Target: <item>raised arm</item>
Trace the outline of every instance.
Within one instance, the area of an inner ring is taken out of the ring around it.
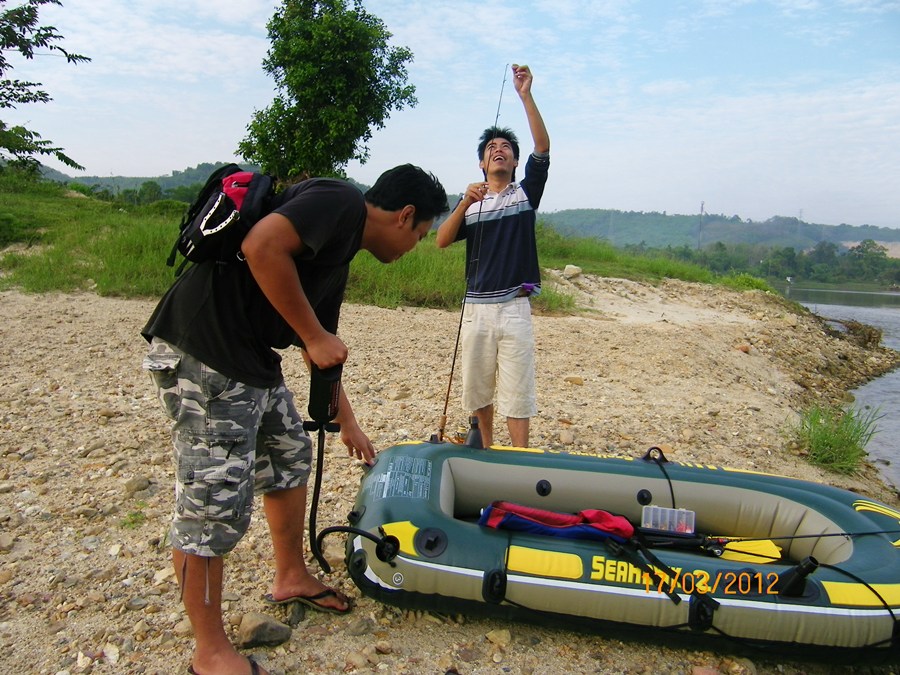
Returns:
[[[533,80],[533,76],[528,66],[524,65],[512,64],[514,86],[522,102],[534,144],[534,152],[540,154],[550,152],[550,139],[542,117],[532,95],[531,91]]]

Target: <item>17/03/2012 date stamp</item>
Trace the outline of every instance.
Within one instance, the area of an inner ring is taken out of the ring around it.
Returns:
[[[661,593],[683,592],[687,594],[714,594],[718,592],[724,595],[773,595],[778,594],[779,575],[774,572],[720,571],[713,575],[705,570],[696,570],[692,572],[683,572],[674,569],[675,576],[661,575],[655,580],[647,572],[642,576],[646,592],[655,591]]]

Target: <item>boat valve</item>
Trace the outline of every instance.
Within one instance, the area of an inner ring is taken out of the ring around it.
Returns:
[[[479,428],[479,422],[478,417],[473,415],[469,419],[470,427],[466,435],[464,444],[468,447],[475,449],[484,449],[484,447],[481,432]]]
[[[400,546],[399,539],[395,536],[386,534],[382,528],[379,528],[379,532],[382,536],[380,541],[377,542],[375,550],[376,556],[381,562],[390,563],[396,558],[400,551]]]
[[[799,564],[789,570],[780,577],[774,589],[780,595],[788,597],[797,597],[802,595],[805,589],[806,581],[806,577],[817,569],[819,564],[816,558],[809,556],[802,560]]]
[[[376,558],[395,567],[394,560],[400,552],[400,544],[398,538],[392,535],[387,535],[381,527],[379,527],[380,537],[360,528],[349,526],[334,526],[323,529],[316,538],[316,548],[321,551],[324,538],[330,534],[340,532],[356,535],[369,539],[376,544]],[[327,573],[331,573],[331,567],[323,557],[319,561],[321,568]]]

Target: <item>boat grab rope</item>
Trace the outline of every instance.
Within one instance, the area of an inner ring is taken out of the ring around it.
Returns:
[[[677,508],[674,491],[673,483],[664,465],[669,462],[663,453],[661,448],[654,446],[649,449],[643,457],[643,461],[655,463],[659,468],[663,474],[668,484],[672,504],[672,508]]]
[[[880,530],[864,532],[845,532],[799,535],[772,536],[755,538],[746,537],[736,538],[712,537],[699,534],[695,542],[687,542],[674,539],[668,540],[664,538],[653,541],[651,545],[658,546],[698,545],[702,548],[719,545],[736,540],[742,542],[783,541],[831,537],[853,538],[867,536],[900,534],[900,530]],[[888,602],[873,586],[860,577],[835,565],[820,563],[822,567],[846,576],[867,588],[878,600],[888,613],[895,627],[892,638],[867,645],[865,647],[876,647],[884,644],[897,642],[900,631],[897,627],[900,623]],[[664,465],[669,462],[659,447],[653,446],[642,457],[643,461],[655,463],[663,474],[668,484],[673,508],[677,508],[673,483]],[[728,635],[711,624],[711,614],[708,627],[723,636],[741,642],[738,638]],[[754,557],[775,560],[780,558],[756,552],[750,552]],[[642,552],[650,553],[646,546],[645,540]],[[668,627],[675,629],[683,627],[682,624]],[[642,535],[638,530],[635,540]],[[741,553],[740,549],[734,548],[734,552]]]
[[[879,530],[864,532],[843,532],[801,535],[768,536],[764,537],[714,537],[698,535],[702,540],[701,544],[720,544],[737,540],[743,542],[757,542],[773,540],[782,541],[790,541],[800,539],[822,538],[829,537],[844,537],[849,538],[878,535],[900,534],[900,530]],[[670,462],[663,453],[662,449],[657,446],[652,446],[641,459],[656,464],[666,479],[670,494],[672,508],[677,508],[673,482],[664,465]],[[676,541],[664,538],[659,541],[653,541],[653,546],[678,545]],[[767,556],[753,552],[754,557],[769,558]]]
[[[897,631],[898,621],[896,616],[885,598],[870,584],[860,577],[848,571],[837,566],[824,563],[820,563],[820,566],[829,569],[846,576],[851,579],[865,586],[881,603],[889,614],[894,626],[894,635],[891,639],[878,642],[867,646],[877,646],[888,642],[892,643],[897,640]]]

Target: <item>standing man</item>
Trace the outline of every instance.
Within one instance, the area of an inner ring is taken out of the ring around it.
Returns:
[[[222,620],[223,558],[239,541],[249,527],[254,491],[261,493],[274,551],[275,573],[268,602],[298,601],[321,611],[340,613],[351,611],[348,599],[313,576],[305,565],[302,534],[313,446],[284,381],[277,349],[299,346],[307,363],[326,368],[344,363],[349,351],[336,332],[351,260],[363,248],[384,264],[398,259],[427,235],[436,216],[447,210],[446,193],[436,177],[408,163],[385,172],[365,195],[347,181],[315,178],[289,187],[276,200],[276,209],[253,226],[241,245],[247,263],[202,263],[187,270],[162,298],[142,333],[151,345],[143,366],[149,370],[164,408],[172,420],[176,475],[174,515],[171,530],[173,562],[196,643],[189,672],[199,675],[254,675],[261,672],[258,664],[238,653],[230,642]],[[343,388],[336,420],[350,455],[371,463],[376,450],[358,424]]]
[[[484,181],[470,184],[456,207],[438,229],[436,244],[442,248],[462,239],[466,240],[467,287],[461,332],[462,354],[463,407],[477,416],[484,447],[493,443],[494,391],[497,387],[497,412],[506,418],[511,444],[517,447],[528,447],[530,418],[537,413],[535,386],[534,341],[529,297],[540,293],[540,277],[535,234],[536,214],[547,178],[549,163],[549,136],[531,92],[533,77],[528,66],[512,64],[512,80],[523,105],[535,148],[526,161],[524,179],[515,183],[515,171],[519,164],[519,148],[516,136],[509,128],[490,127],[483,133],[477,150]]]

